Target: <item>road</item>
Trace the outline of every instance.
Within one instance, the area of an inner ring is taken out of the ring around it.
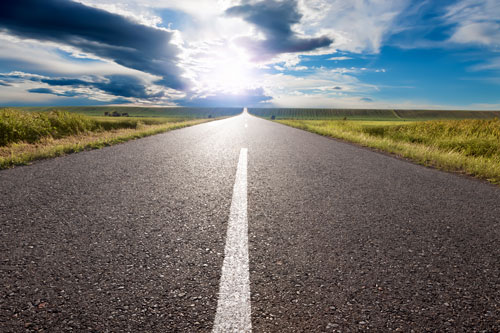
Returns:
[[[206,332],[217,331],[214,317],[229,318],[217,322],[240,321],[226,309],[251,316],[243,331],[264,332],[445,331],[500,332],[500,188],[481,181],[412,164],[404,160],[243,114],[232,118],[186,128],[98,150],[74,154],[0,172],[1,332]],[[222,290],[249,286],[250,301],[229,303]],[[236,232],[228,232],[228,225],[234,223]],[[234,286],[222,281],[238,281]]]

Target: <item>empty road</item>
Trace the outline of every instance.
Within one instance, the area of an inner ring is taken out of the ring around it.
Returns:
[[[243,114],[236,117],[190,127],[110,147],[38,162],[31,165],[0,171],[1,274],[0,332],[225,332],[354,332],[358,331],[397,332],[500,332],[500,188],[474,179],[430,169],[380,153]]]

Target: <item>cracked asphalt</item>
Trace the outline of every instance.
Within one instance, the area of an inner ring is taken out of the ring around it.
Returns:
[[[0,256],[1,260],[0,327],[1,332],[211,332],[215,314],[232,192],[240,148],[248,148],[248,223],[252,320],[253,332],[437,332],[499,332],[500,324],[500,188],[477,180],[416,165],[410,162],[250,116],[241,115],[101,149],[74,154],[0,172]]]

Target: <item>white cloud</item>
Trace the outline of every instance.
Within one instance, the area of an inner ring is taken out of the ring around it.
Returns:
[[[471,67],[470,69],[477,71],[488,70],[500,70],[500,57],[496,57],[477,65]]]
[[[332,57],[327,59],[327,60],[338,61],[348,60],[353,59],[353,58],[345,56],[340,56],[338,57]]]
[[[297,71],[304,71],[310,69],[306,66],[293,66],[295,67],[291,67],[287,68],[290,70]]]
[[[407,106],[434,107],[431,103],[412,104],[406,101],[387,103],[360,99],[369,96],[381,87],[364,83],[355,76],[366,71],[384,73],[385,69],[371,69],[350,67],[330,69],[303,66],[300,59],[304,55],[330,55],[330,61],[343,61],[353,59],[340,53],[332,57],[338,50],[359,53],[378,53],[389,35],[402,31],[401,18],[414,13],[420,5],[411,4],[411,0],[298,0],[299,10],[303,15],[301,22],[291,27],[298,37],[315,37],[327,35],[335,40],[330,47],[303,53],[284,53],[259,63],[252,62],[252,55],[242,49],[235,41],[244,35],[257,39],[262,37],[256,29],[242,19],[227,17],[223,12],[232,6],[256,0],[73,0],[124,16],[136,22],[153,27],[168,26],[168,22],[161,22],[158,10],[165,9],[180,11],[191,19],[181,31],[168,29],[174,33],[173,41],[182,51],[178,65],[183,69],[183,76],[193,82],[187,94],[191,97],[236,93],[262,87],[266,93],[274,97],[273,103],[277,106],[332,107],[403,107]],[[0,59],[12,63],[12,69],[52,76],[80,78],[86,76],[103,76],[117,74],[134,76],[149,84],[153,93],[159,89],[166,89],[153,84],[159,77],[125,67],[65,45],[31,40],[22,40],[0,33]],[[455,27],[448,41],[439,42],[439,46],[462,44],[480,44],[494,50],[500,49],[500,7],[497,0],[461,0],[447,7],[443,20]],[[12,85],[0,87],[0,101],[25,100],[29,102],[35,100],[42,102],[63,97],[44,94],[30,94],[25,90],[48,86],[27,80]],[[100,101],[109,100],[112,96],[87,87],[56,87],[56,91],[61,94],[72,91]],[[490,58],[470,69],[476,70],[500,70],[500,58]],[[184,93],[169,90],[163,99],[157,99],[154,103],[170,104],[174,98],[182,98]],[[283,73],[269,74],[268,69],[274,69]],[[133,103],[148,103],[135,99]],[[70,56],[66,56],[59,51],[67,52]],[[416,40],[412,47],[420,44]]]
[[[500,6],[497,0],[462,0],[448,7],[444,18],[447,23],[457,25],[456,29],[453,33],[449,40],[454,43],[471,44],[482,44],[500,50]]]
[[[304,16],[300,29],[307,33],[331,31],[335,41],[331,48],[359,53],[363,52],[378,53],[382,45],[385,38],[396,31],[395,22],[396,17],[409,5],[410,1],[406,0],[395,1],[389,0],[354,0],[350,1],[338,0],[301,0],[300,3]]]
[[[309,69],[311,70],[306,75],[298,76],[283,73],[275,74],[266,74],[262,76],[260,82],[267,93],[271,96],[303,96],[314,95],[319,98],[324,97],[330,97],[349,96],[363,94],[369,94],[378,91],[378,87],[374,85],[366,84],[360,81],[350,73],[344,73],[334,70],[322,68]],[[291,103],[288,106],[296,104]]]
[[[299,108],[361,108],[374,107],[368,105],[369,103],[361,101],[359,97],[334,96],[311,94],[286,94],[282,93],[280,94],[276,94],[270,102],[273,105],[277,107],[291,107],[291,106]]]
[[[197,94],[213,94],[219,92],[238,91],[257,88],[262,80],[258,77],[262,70],[271,66],[278,70],[297,71],[306,71],[308,67],[299,65],[301,54],[280,54],[270,60],[256,64],[252,62],[250,54],[246,54],[234,41],[242,36],[253,36],[258,38],[258,33],[252,26],[240,19],[227,17],[224,13],[225,9],[240,3],[236,0],[195,0],[189,1],[161,0],[157,1],[147,0],[138,1],[124,0],[120,1],[110,0],[79,0],[80,2],[128,17],[138,22],[156,27],[160,21],[155,10],[165,8],[181,11],[191,16],[196,23],[192,30],[188,27],[181,32],[176,31],[176,43],[182,50],[180,66],[184,71],[183,76],[189,78],[193,84],[191,92]],[[320,0],[316,1],[301,1],[299,8],[304,15],[302,22],[292,27],[299,36],[318,36],[326,34],[335,38],[335,46],[302,54],[330,54],[336,52],[336,47],[341,46],[348,50],[376,52],[380,46],[382,37],[388,30],[392,19],[404,6],[392,4],[386,0],[356,1],[350,4],[340,1]],[[48,66],[53,72],[57,68],[63,72],[68,72],[71,67],[74,72],[80,67],[88,72],[89,64],[79,65],[71,61],[62,61],[49,50],[50,55],[44,56],[37,66]],[[360,71],[352,69],[338,69],[329,73],[328,82],[319,83],[309,88],[338,86],[336,74],[353,74]],[[91,66],[104,66],[108,69],[119,65],[103,61]],[[350,57],[337,57],[337,60],[346,60]],[[352,22],[363,22],[362,26],[357,26]],[[344,92],[354,89],[346,86]],[[373,26],[383,24],[380,29]],[[319,72],[315,71],[312,76],[317,76]]]
[[[85,75],[110,75],[117,74],[138,76],[147,79],[152,80],[155,76],[119,65],[111,61],[99,58],[92,55],[85,55],[74,49],[66,45],[59,45],[49,42],[41,42],[34,40],[23,40],[4,34],[0,33],[0,58],[9,61],[13,64],[13,70],[20,70],[32,72],[43,72],[49,74],[72,76]],[[65,58],[59,51],[64,51],[74,55],[79,53],[80,60],[84,57],[90,59],[98,60],[99,61],[84,62],[75,59]]]
[[[473,44],[481,44],[491,46],[500,46],[500,24],[492,22],[483,22],[481,23],[472,23],[461,25],[454,33],[450,39],[450,41],[458,43]]]
[[[449,110],[500,110],[500,104],[495,104],[481,103],[462,105],[438,104],[427,101],[409,100],[373,100],[370,98],[360,97],[363,95],[355,96],[337,95],[339,96],[320,94],[322,95],[312,94],[289,94],[281,93],[275,95],[269,103],[276,107],[318,108],[341,108],[364,109],[406,109]]]
[[[87,0],[75,0],[75,1],[83,4],[89,6],[100,9],[126,17],[137,23],[153,27],[157,27],[160,22],[161,24],[161,18],[157,17],[153,12],[146,7],[139,3],[135,1],[123,2],[100,0],[101,1]]]
[[[15,105],[19,104],[21,102],[27,104],[40,103],[44,103],[53,101],[56,99],[60,99],[62,98],[51,95],[32,94],[25,91],[28,89],[38,88],[40,86],[36,83],[27,81],[26,83],[21,85],[17,84],[11,85],[12,86],[1,87],[0,92],[0,105],[4,106]]]
[[[183,29],[182,34],[183,40],[189,43],[205,41],[233,39],[232,38],[250,33],[252,29],[249,25],[241,20],[227,17],[223,15],[225,10],[230,7],[239,4],[239,0],[185,0],[181,1],[175,0],[123,0],[119,1],[113,0],[78,0],[82,3],[128,17],[137,22],[151,26],[158,26],[161,22],[164,26],[168,26],[169,22],[163,22],[156,12],[157,10],[168,9],[184,13],[192,17],[194,24],[188,25]]]

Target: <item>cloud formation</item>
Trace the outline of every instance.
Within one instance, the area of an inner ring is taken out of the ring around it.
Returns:
[[[102,58],[111,60],[123,66],[155,75],[160,76],[162,85],[175,89],[182,89],[186,86],[181,77],[181,71],[177,64],[180,51],[176,45],[172,44],[173,32],[136,23],[125,17],[81,4],[76,2],[64,0],[17,0],[15,1],[0,1],[0,30],[23,39],[33,39],[67,45]]]
[[[63,97],[86,96],[96,92],[101,96],[108,96],[108,98],[121,98],[124,100],[129,99],[129,101],[144,100],[158,100],[167,96],[166,91],[162,89],[153,90],[151,85],[142,81],[136,77],[127,75],[108,75],[103,77],[93,76],[83,78],[47,77],[34,74],[19,72],[13,72],[9,73],[0,73],[0,77],[6,86],[12,86],[9,82],[18,84],[29,81],[38,85],[38,87],[25,90],[30,93],[47,94]],[[56,89],[49,88],[45,85],[47,85]]]
[[[388,37],[393,34],[399,32],[400,28],[397,18],[404,12],[412,1],[408,0],[355,0],[351,1],[339,0],[300,0],[300,7],[304,15],[302,22],[306,31],[320,27],[325,31],[332,31],[335,41],[332,46],[340,50],[358,53],[379,53],[381,48]]]
[[[500,8],[497,0],[412,1],[408,0],[184,0],[0,0],[0,73],[0,98],[1,105],[48,105],[130,103],[146,105],[232,106],[255,105],[318,107],[393,107],[407,103],[453,103],[454,107],[476,103],[482,108],[491,108],[498,103],[497,87],[500,83]],[[422,75],[426,70],[433,75]]]
[[[448,7],[444,18],[447,23],[455,25],[456,29],[450,38],[451,42],[466,44],[480,44],[498,49],[500,45],[500,7],[497,0],[462,0]]]
[[[88,87],[98,89],[108,94],[115,96],[130,98],[146,99],[159,98],[164,96],[164,92],[160,91],[161,92],[152,93],[147,91],[147,87],[138,79],[132,76],[118,75],[106,76],[103,80],[95,81],[86,81],[78,79],[63,78],[47,79],[41,79],[40,82],[45,83],[51,86],[63,86],[84,87]]]
[[[326,47],[333,43],[332,39],[326,36],[311,38],[306,38],[300,37],[292,30],[292,26],[301,22],[302,15],[298,10],[296,1],[280,1],[271,0],[267,1],[263,1],[253,4],[246,4],[232,7],[226,10],[226,15],[233,17],[239,17],[256,27],[264,36],[265,40],[258,40],[247,38],[241,39],[242,43],[261,59],[270,58],[278,54],[285,53],[308,52],[319,48]]]
[[[31,89],[26,90],[30,93],[49,94],[62,97],[75,97],[79,95],[81,95],[77,93],[72,91],[58,92],[48,88],[35,88]]]
[[[271,100],[271,97],[266,94],[263,88],[258,88],[254,89],[247,89],[239,93],[219,93],[215,95],[200,97],[194,97],[187,99],[177,100],[181,105],[190,106],[203,106],[214,107],[222,105],[230,107],[251,106],[257,106],[262,104]]]

